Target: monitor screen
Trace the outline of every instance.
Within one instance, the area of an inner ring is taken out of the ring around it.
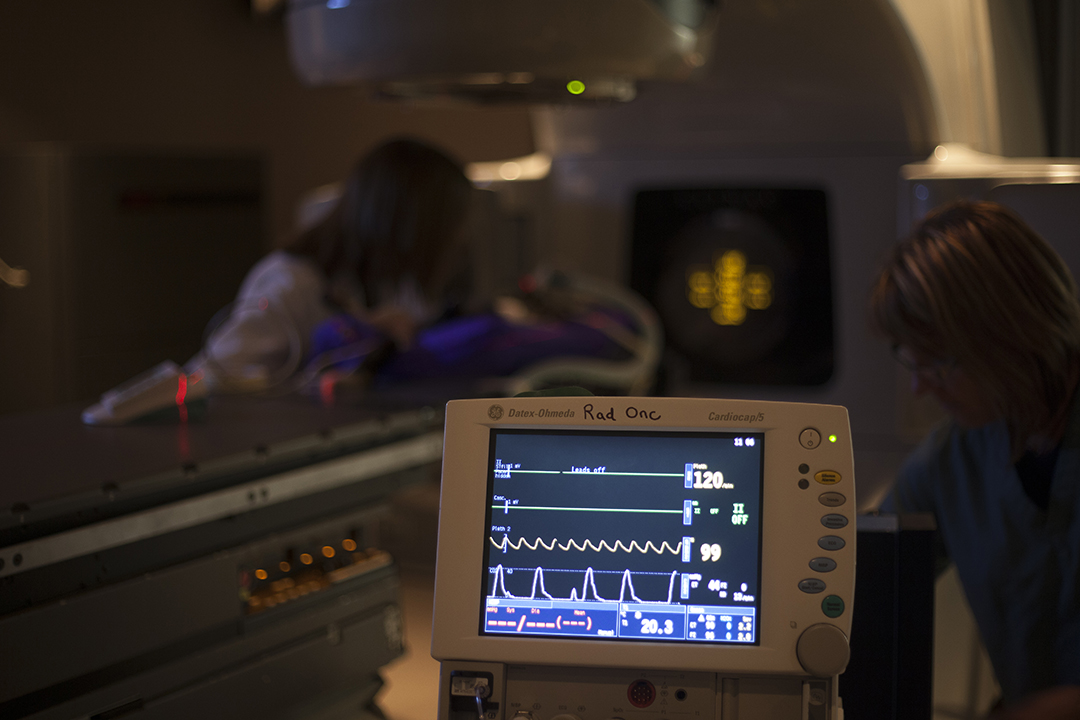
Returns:
[[[491,429],[488,462],[487,514],[483,553],[480,634],[715,644],[758,645],[760,641],[763,468],[765,432],[625,432],[552,429]]]

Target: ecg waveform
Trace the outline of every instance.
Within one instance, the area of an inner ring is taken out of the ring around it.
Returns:
[[[676,555],[681,553],[683,542],[678,542],[673,548],[666,540],[657,548],[650,539],[643,547],[635,539],[628,546],[618,539],[613,546],[605,540],[601,540],[598,545],[589,540],[580,543],[572,539],[565,543],[559,543],[556,537],[547,544],[539,537],[531,544],[522,537],[516,542],[509,540],[508,536],[504,536],[501,542],[489,537],[491,544],[496,548],[504,552],[508,549],[519,550],[523,547],[533,551],[539,548],[549,551],[557,549],[564,551],[576,550],[581,551],[591,550],[597,552],[606,550],[613,553],[620,551],[630,553],[635,551],[646,554],[650,551],[659,554],[666,552]]]
[[[669,578],[669,586],[666,600],[644,600],[637,596],[633,584],[630,570],[626,569],[622,575],[619,599],[611,599],[600,596],[595,587],[593,568],[589,567],[585,571],[585,576],[579,596],[576,588],[571,588],[570,601],[585,600],[591,599],[602,602],[627,602],[627,592],[632,602],[646,604],[671,604],[679,571],[673,571]],[[505,589],[505,570],[501,564],[496,566],[495,571],[493,596],[514,599],[525,599],[536,600],[537,596],[552,600],[560,599],[549,594],[544,587],[544,573],[542,567],[537,567],[534,571],[530,596],[516,596]]]

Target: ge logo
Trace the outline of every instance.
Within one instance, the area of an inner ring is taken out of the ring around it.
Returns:
[[[503,408],[499,405],[496,404],[489,407],[488,413],[489,417],[493,420],[499,420],[503,416],[504,412]]]

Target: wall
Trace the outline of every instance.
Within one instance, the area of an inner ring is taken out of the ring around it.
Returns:
[[[253,18],[242,0],[112,0],[103,4],[57,0],[50,2],[10,2],[0,4],[0,145],[25,141],[50,141],[80,145],[194,149],[257,150],[267,158],[267,245],[278,244],[291,234],[296,198],[307,189],[342,178],[356,157],[381,139],[396,134],[417,134],[445,147],[466,162],[515,156],[532,152],[531,127],[523,109],[481,109],[458,106],[406,107],[372,100],[361,88],[305,88],[291,75],[282,20]]]
[[[1035,25],[1029,3],[1009,0],[891,0],[908,30],[926,70],[933,95],[941,141],[963,143],[981,152],[1010,156],[1042,156],[1047,148],[1039,86]]]

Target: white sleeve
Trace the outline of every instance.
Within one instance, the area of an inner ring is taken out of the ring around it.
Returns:
[[[228,390],[259,389],[277,384],[297,370],[303,362],[312,329],[331,314],[325,301],[326,281],[313,263],[278,251],[267,256],[251,270],[242,285],[228,317],[212,334],[203,351],[200,363],[216,388]]]

